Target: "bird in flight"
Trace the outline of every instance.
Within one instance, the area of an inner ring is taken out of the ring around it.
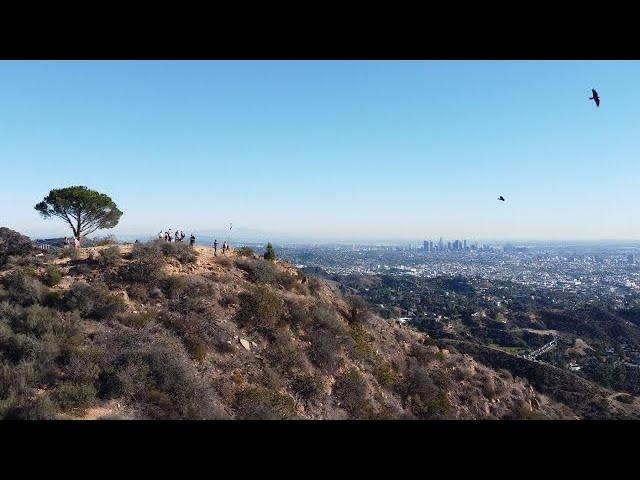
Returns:
[[[499,202],[500,201],[505,201],[504,197],[501,195],[498,197]]]
[[[592,89],[592,97],[589,97],[590,100],[594,100],[594,103],[595,101],[597,107],[599,107],[600,101],[599,95],[595,89]]]

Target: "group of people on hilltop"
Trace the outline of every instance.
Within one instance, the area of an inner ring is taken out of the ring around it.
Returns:
[[[222,253],[224,256],[225,252],[228,252],[230,248],[230,247],[227,241],[224,241],[222,247]],[[214,256],[217,256],[217,252],[218,244],[217,239],[215,239],[213,244],[214,250]]]
[[[73,246],[79,246],[80,244],[79,240],[78,240],[74,237],[66,237],[65,235],[64,240],[64,246],[65,248]]]
[[[185,236],[184,232],[176,229],[175,234],[171,228],[166,231],[162,232],[162,231],[159,232],[158,237],[159,239],[169,243],[174,242],[181,242],[184,240]]]
[[[158,235],[158,239],[169,243],[176,242],[182,242],[186,236],[184,232],[181,230],[176,229],[175,233],[171,228],[166,231],[160,231]],[[192,234],[190,238],[190,246],[193,246],[195,243],[195,236]]]
[[[168,229],[167,231],[160,231],[158,235],[158,239],[169,243],[176,242],[182,242],[186,236],[182,230],[176,230],[174,233],[172,229]],[[230,246],[228,242],[224,241],[222,245],[221,250],[223,255],[230,250]],[[213,243],[214,252],[214,256],[217,256],[218,244],[217,238]],[[193,246],[195,243],[196,237],[192,234],[190,238],[190,246]]]

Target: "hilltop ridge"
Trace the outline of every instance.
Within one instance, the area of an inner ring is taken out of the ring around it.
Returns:
[[[569,406],[505,369],[493,369],[467,353],[458,353],[456,345],[439,345],[427,335],[375,316],[360,297],[343,297],[336,285],[303,273],[284,261],[267,261],[245,248],[214,256],[212,248],[159,242],[64,250],[59,254],[30,252],[10,257],[0,271],[0,347],[3,387],[0,391],[0,418],[137,419],[141,418],[246,419],[415,419],[584,418],[585,413]],[[606,418],[609,411],[637,416],[639,401],[621,402],[598,386],[590,394],[606,404],[590,416]]]

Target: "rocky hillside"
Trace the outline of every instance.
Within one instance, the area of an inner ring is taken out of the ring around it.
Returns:
[[[506,369],[494,370],[450,345],[440,347],[428,336],[374,316],[359,297],[343,297],[332,283],[306,276],[286,263],[261,259],[245,248],[215,257],[211,248],[156,242],[146,244],[95,247],[53,254],[24,251],[5,255],[0,267],[0,418],[155,419],[507,419],[584,418],[584,413],[553,397],[551,388],[541,394],[525,378],[515,377]],[[613,415],[622,410],[633,417],[640,409],[636,398],[607,397]]]

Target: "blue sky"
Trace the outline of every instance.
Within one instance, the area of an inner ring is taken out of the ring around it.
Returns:
[[[163,228],[180,227],[189,232],[221,229],[231,221],[238,229],[264,236],[352,239],[439,238],[640,239],[638,212],[640,204],[640,62],[512,61],[224,61],[22,62],[0,61],[0,224],[37,236],[64,234],[62,222],[40,219],[33,207],[52,188],[81,184],[110,195],[125,213],[118,227],[98,234],[153,234]],[[603,100],[599,109],[588,99],[594,86]],[[506,204],[495,200],[499,194],[506,196]]]

